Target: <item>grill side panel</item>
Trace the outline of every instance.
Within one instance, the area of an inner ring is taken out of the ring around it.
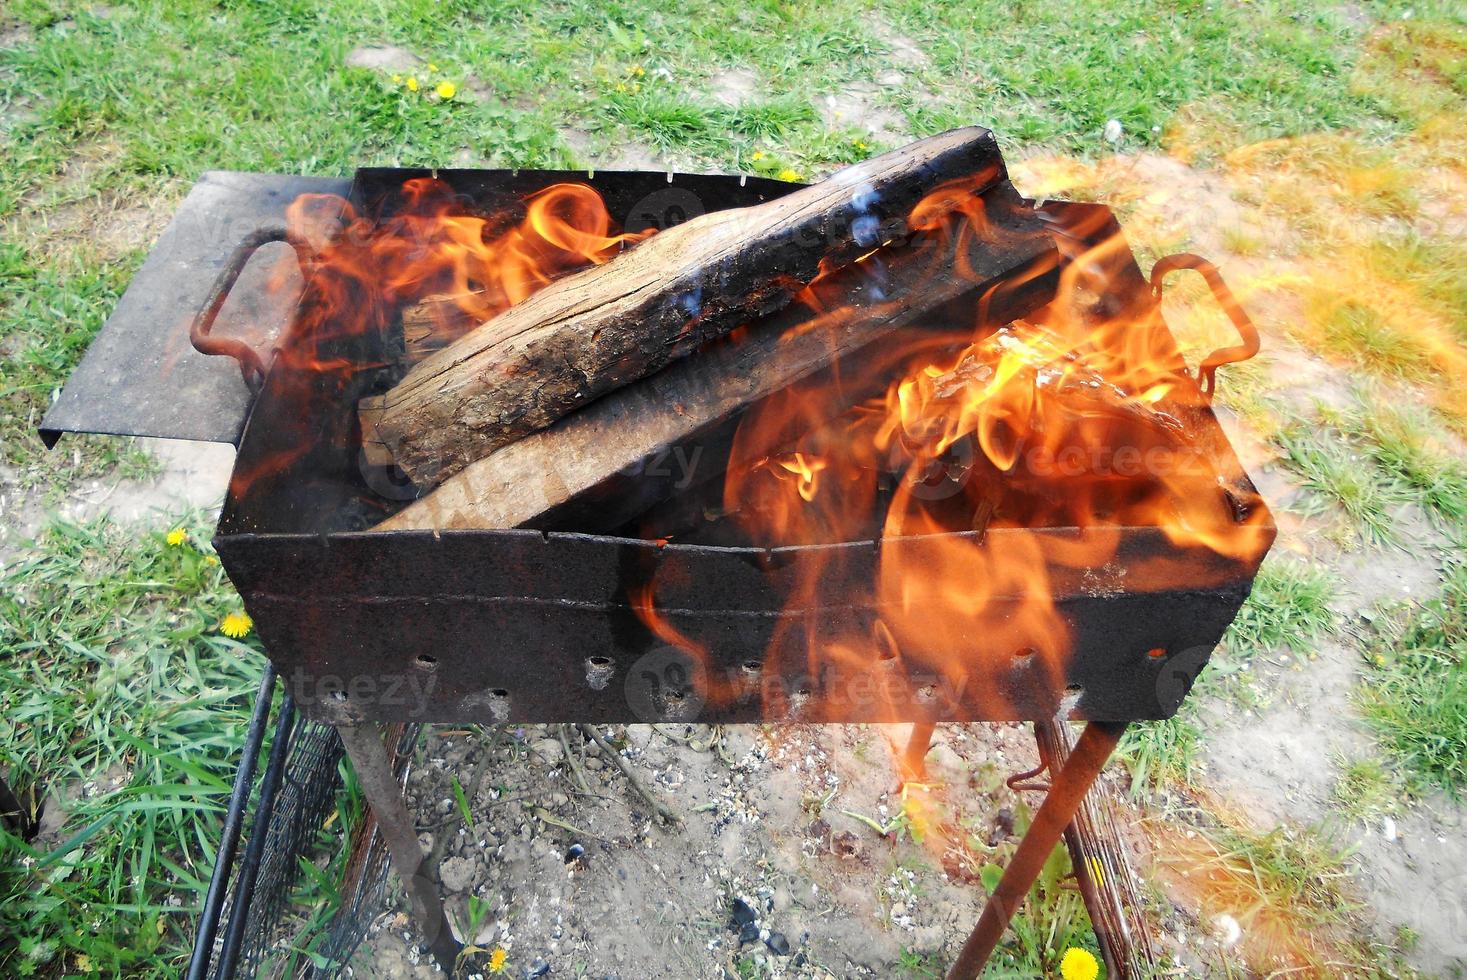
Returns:
[[[804,636],[869,638],[881,609],[862,599],[879,557],[875,545],[842,545],[844,561],[833,566],[817,549],[782,549],[777,560],[759,550],[671,547],[624,539],[514,531],[467,531],[435,536],[409,532],[325,536],[223,536],[215,542],[275,663],[306,715],[321,720],[508,722],[1002,721],[1041,720],[1067,709],[1075,718],[1115,721],[1171,717],[1247,595],[1255,569],[1241,564],[1200,569],[1183,554],[1159,566],[1112,564],[1116,581],[1171,578],[1172,587],[1121,591],[1096,582],[1056,590],[1057,612],[1071,631],[1066,656],[998,647],[981,626],[956,636],[961,649],[941,650],[942,663],[916,656],[843,667],[835,657],[809,657]],[[826,608],[787,603],[787,587],[807,561],[839,569],[825,594],[850,598]],[[691,644],[687,650],[668,644],[643,622],[628,597],[651,580],[690,585],[658,593],[658,613]],[[995,598],[984,622],[1003,621],[1023,598]],[[1149,534],[1129,531],[1130,551],[1150,551]],[[1004,532],[994,531],[977,547],[1004,547]]]

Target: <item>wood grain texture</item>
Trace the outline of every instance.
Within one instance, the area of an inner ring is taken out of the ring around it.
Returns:
[[[842,170],[826,180],[755,207],[710,212],[662,232],[605,263],[562,278],[418,363],[387,395],[376,427],[401,468],[420,486],[432,486],[489,453],[550,424],[608,392],[653,373],[737,326],[780,309],[827,265],[845,265],[884,241],[903,236],[912,207],[937,188],[954,180],[965,181],[961,193],[976,193],[1006,178],[992,133],[972,126],[935,136]]]
[[[699,466],[696,479],[705,480],[725,465],[727,445],[711,434],[759,400],[853,356],[938,309],[959,303],[970,322],[980,308],[1000,323],[1025,315],[1053,297],[1057,260],[1049,237],[1006,181],[984,196],[990,226],[983,235],[955,234],[950,227],[891,244],[822,280],[819,291],[822,316],[800,301],[758,321],[738,337],[724,339],[642,381],[621,388],[548,427],[492,451],[380,525],[378,530],[573,526],[579,530],[610,530],[688,485],[687,466]],[[831,411],[884,390],[888,378],[851,378],[845,402],[829,401]],[[677,460],[677,466],[658,473],[651,460]]]

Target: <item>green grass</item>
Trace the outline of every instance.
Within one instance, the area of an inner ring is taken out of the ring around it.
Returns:
[[[1320,513],[1332,504],[1341,510],[1353,529],[1366,541],[1377,544],[1392,543],[1397,540],[1396,509],[1404,497],[1398,484],[1383,478],[1351,447],[1313,425],[1296,424],[1281,428],[1273,437],[1284,453],[1284,462],[1298,475],[1301,485],[1313,493],[1304,506],[1307,512]]]
[[[1356,695],[1365,717],[1387,751],[1407,775],[1408,785],[1419,793],[1435,787],[1458,799],[1467,788],[1467,564],[1458,563],[1449,568],[1441,596],[1382,623],[1367,653],[1367,672]]]
[[[118,445],[88,444],[79,461],[44,458],[30,430],[142,257],[140,251],[102,258],[91,244],[93,212],[117,198],[170,205],[208,168],[344,174],[359,165],[443,165],[461,157],[489,166],[592,166],[632,143],[659,149],[697,168],[815,174],[878,149],[860,129],[833,129],[824,122],[825,99],[868,85],[868,112],[897,113],[915,136],[974,121],[994,126],[1009,145],[1093,154],[1107,150],[1097,135],[1110,117],[1125,124],[1123,148],[1160,147],[1205,104],[1227,119],[1235,143],[1352,126],[1376,137],[1426,122],[1419,105],[1400,105],[1396,90],[1361,84],[1355,75],[1386,80],[1409,68],[1434,80],[1458,78],[1457,30],[1444,5],[1418,4],[1407,36],[1371,41],[1370,24],[1303,3],[1222,4],[1038,0],[1011,10],[946,0],[718,3],[702,0],[670,10],[646,0],[606,5],[570,0],[534,6],[231,0],[222,4],[140,2],[81,10],[51,0],[16,0],[2,17],[27,35],[0,50],[0,220],[7,227],[0,259],[0,414],[5,460],[32,484],[100,475],[118,462]],[[365,45],[399,45],[459,84],[459,96],[445,104],[392,83],[387,74],[344,66],[349,51]],[[1346,341],[1383,357],[1402,356],[1375,319],[1343,305],[1335,320]],[[715,97],[714,75],[733,68],[753,73],[759,84],[749,101],[733,107]],[[1424,239],[1386,259],[1407,263],[1417,278],[1440,266],[1442,247]],[[873,84],[892,67],[896,32],[923,52],[917,63],[902,62],[900,83]],[[1461,262],[1451,282],[1430,288],[1460,311]],[[62,208],[81,213],[80,227],[51,227]],[[1369,139],[1361,154],[1389,155]]]
[[[197,907],[211,869],[223,800],[228,794],[262,661],[252,646],[219,635],[217,623],[238,601],[216,561],[190,544],[168,547],[161,532],[132,532],[106,524],[54,526],[31,555],[9,568],[0,582],[0,762],[13,784],[57,797],[65,817],[53,839],[33,846],[0,832],[0,975],[55,975],[92,969],[106,975],[177,977],[192,935]],[[195,523],[192,542],[207,533]]]
[[[1286,910],[1312,927],[1321,928],[1341,923],[1347,914],[1360,908],[1344,886],[1349,876],[1344,864],[1349,854],[1329,834],[1302,828],[1280,827],[1262,833],[1220,824],[1206,833],[1219,848],[1225,859],[1247,866],[1258,892],[1272,908]]]
[[[1414,504],[1448,533],[1467,522],[1467,463],[1452,447],[1452,438],[1428,411],[1405,397],[1367,388],[1358,394],[1354,405],[1345,409],[1319,407],[1317,419],[1279,426],[1271,437],[1283,452],[1283,461],[1312,494],[1302,509],[1317,514],[1332,506],[1338,508],[1355,531],[1366,541],[1379,544],[1399,542],[1398,526],[1402,505]]]
[[[1401,780],[1377,759],[1365,757],[1341,762],[1337,765],[1340,774],[1331,793],[1333,805],[1343,814],[1362,823],[1370,823],[1380,816],[1397,811],[1403,799],[1404,789]]]
[[[937,106],[915,104],[910,114],[929,125],[967,116],[988,119],[1011,138],[1027,142],[1047,142],[1067,150],[1095,152],[1101,148],[1100,132],[1110,117],[1124,124],[1124,146],[1160,146],[1181,108],[1204,98],[1216,98],[1219,112],[1242,121],[1232,138],[1246,142],[1371,120],[1386,124],[1378,105],[1351,92],[1348,80],[1363,28],[1316,8],[1264,2],[1243,7],[1150,3],[1096,4],[1039,0],[1016,8],[925,0],[901,0],[887,12],[894,24],[929,50],[932,66],[927,74],[950,84]]]
[[[1203,736],[1193,701],[1189,699],[1172,718],[1159,721],[1144,721],[1129,725],[1116,750],[1116,756],[1128,769],[1131,779],[1131,796],[1138,798],[1149,792],[1176,785],[1189,783],[1195,775],[1195,767],[1200,755]]]
[[[26,486],[45,481],[71,481],[108,474],[123,463],[137,473],[146,468],[128,440],[99,438],[67,443],[68,452],[46,453],[33,433],[48,404],[117,300],[131,272],[133,261],[103,262],[88,258],[44,262],[13,242],[0,242],[0,349],[5,367],[0,377],[0,464],[12,469]]]
[[[1351,358],[1377,374],[1408,378],[1419,378],[1429,372],[1432,362],[1429,352],[1418,343],[1413,333],[1365,298],[1340,298],[1331,292],[1317,298],[1311,316],[1322,327],[1322,347]]]
[[[1328,418],[1344,435],[1362,448],[1382,474],[1404,487],[1407,493],[1431,516],[1447,527],[1460,527],[1467,523],[1467,462],[1449,448],[1448,436],[1426,410],[1399,399],[1390,399],[1380,393],[1363,397],[1357,409]]]
[[[1334,596],[1332,578],[1324,569],[1290,557],[1274,556],[1265,561],[1254,581],[1252,592],[1223,639],[1230,649],[1249,657],[1256,652],[1285,648],[1296,653],[1308,650],[1318,638],[1333,629],[1334,618],[1329,606]]]
[[[1175,826],[1162,828],[1161,839],[1169,848],[1157,856],[1162,863],[1187,879],[1183,889],[1195,899],[1204,918],[1227,913],[1241,926],[1240,942],[1208,963],[1207,975],[1234,976],[1282,975],[1396,978],[1417,976],[1397,949],[1374,942],[1361,915],[1363,907],[1352,880],[1351,853],[1331,828],[1283,825],[1267,830],[1254,829],[1248,820],[1210,818],[1194,810],[1168,816],[1168,824],[1187,817],[1196,829],[1184,833]]]

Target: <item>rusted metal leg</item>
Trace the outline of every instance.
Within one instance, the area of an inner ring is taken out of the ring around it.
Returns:
[[[1112,798],[1105,791],[1088,792],[1064,833],[1079,887],[1090,917],[1110,980],[1138,980],[1156,973],[1158,957],[1141,908],[1124,840],[1117,831]],[[1068,725],[1058,722],[1035,724],[1035,735],[1041,759],[1061,769],[1074,749]]]
[[[936,724],[928,722],[918,722],[913,724],[911,733],[902,757],[903,779],[922,779],[925,775],[925,757],[929,749]]]
[[[1052,774],[1051,788],[983,911],[979,920],[947,976],[947,980],[975,980],[986,963],[1019,905],[1027,894],[1086,794],[1114,749],[1126,727],[1125,723],[1089,722],[1068,760],[1058,774]]]
[[[337,725],[337,730],[354,768],[364,795],[375,816],[380,831],[388,847],[392,864],[406,890],[426,947],[441,967],[451,976],[460,947],[453,937],[437,887],[424,868],[425,861],[414,822],[393,771],[383,739],[375,726]]]

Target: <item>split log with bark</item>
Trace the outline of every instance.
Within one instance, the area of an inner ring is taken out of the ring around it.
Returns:
[[[841,371],[840,398],[822,398],[822,408],[834,416],[856,401],[881,393],[891,378],[865,369],[860,357],[901,328],[936,320],[949,329],[995,328],[1048,302],[1054,294],[1057,259],[1051,239],[1011,185],[1005,180],[982,194],[983,228],[955,211],[925,231],[891,242],[823,278],[791,305],[637,383],[620,388],[545,428],[498,448],[447,479],[438,488],[378,526],[380,530],[575,526],[581,530],[610,530],[685,487],[695,465],[701,480],[717,473],[725,461],[727,443],[720,438],[749,406],[833,365]],[[649,463],[661,459],[679,463],[658,473]]]
[[[419,362],[383,399],[374,427],[397,463],[418,486],[433,486],[491,453],[549,425],[614,390],[657,371],[740,325],[781,310],[823,270],[842,267],[889,241],[905,237],[912,209],[920,203],[926,217],[1005,181],[1005,170],[993,134],[972,126],[935,136],[842,170],[826,180],[754,207],[711,212],[655,235],[607,262],[560,279]]]

